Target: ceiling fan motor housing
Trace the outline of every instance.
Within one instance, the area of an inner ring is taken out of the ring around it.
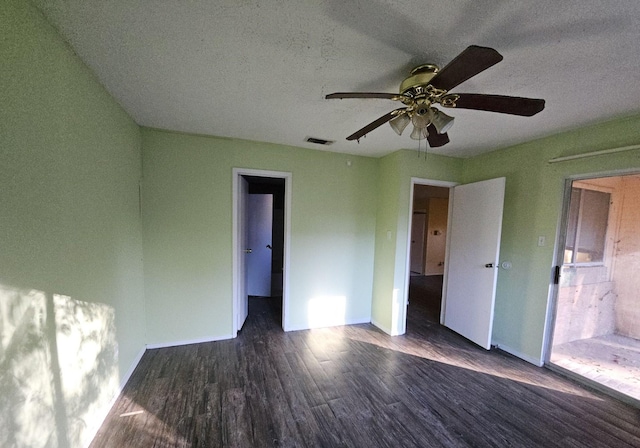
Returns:
[[[424,64],[415,68],[410,72],[410,76],[403,81],[400,86],[400,93],[404,94],[417,87],[426,87],[434,76],[439,72],[439,66],[432,64]]]

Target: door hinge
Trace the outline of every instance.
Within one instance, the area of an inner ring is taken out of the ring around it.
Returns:
[[[554,270],[553,283],[554,284],[556,285],[560,283],[559,282],[561,274],[561,266],[557,265],[559,266],[555,266]]]

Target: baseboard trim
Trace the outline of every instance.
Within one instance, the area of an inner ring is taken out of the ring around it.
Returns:
[[[119,394],[118,392],[118,396],[122,391],[134,372],[146,351],[146,346],[140,350],[140,351],[132,363],[130,368],[125,374],[121,380]],[[116,397],[113,401],[115,402]]]
[[[84,448],[88,448],[97,434],[117,400],[120,396],[130,378],[137,367],[146,351],[146,347],[143,347],[135,357],[129,369],[121,379],[119,387],[100,417],[99,422],[91,432],[91,435],[88,439],[87,443],[83,445]]]
[[[286,331],[298,331],[314,329],[323,328],[327,328],[341,326],[363,324],[370,323],[371,319],[368,317],[363,317],[361,318],[347,319],[344,323],[339,323],[330,325],[308,326],[309,325],[303,326],[304,325],[298,326],[289,326]]]
[[[214,342],[224,340],[233,339],[233,336],[230,334],[228,335],[212,336],[206,337],[187,340],[169,342],[152,344],[147,344],[146,347],[147,350],[179,346],[210,342]]]
[[[392,330],[383,325],[379,322],[372,318],[370,323],[385,333],[391,336],[393,336]]]
[[[496,348],[512,355],[537,366],[541,368],[544,364],[541,359],[535,358],[524,354],[506,345],[499,343],[495,343],[494,346]]]

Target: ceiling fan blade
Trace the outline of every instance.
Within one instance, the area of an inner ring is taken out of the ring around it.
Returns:
[[[442,69],[431,79],[430,84],[439,89],[449,90],[501,61],[503,58],[497,51],[491,48],[472,45],[467,48]]]
[[[429,124],[427,128],[428,133],[427,140],[431,148],[432,147],[440,147],[445,145],[450,142],[449,138],[447,133],[441,134],[438,133],[437,130],[433,124]]]
[[[389,121],[396,116],[402,111],[406,110],[406,108],[400,108],[386,114],[362,128],[346,138],[348,140],[358,140],[365,135],[375,129]]]
[[[364,92],[339,92],[326,95],[325,99],[337,99],[360,98],[373,98],[390,99],[392,100],[397,98],[401,95],[397,94],[386,93]]]
[[[497,95],[475,94],[466,94],[456,94],[458,97],[453,107],[457,108],[479,110],[508,114],[524,116],[532,116],[543,110],[545,106],[545,100],[519,97]]]

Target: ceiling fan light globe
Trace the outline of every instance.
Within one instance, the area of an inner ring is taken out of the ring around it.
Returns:
[[[414,125],[414,126],[413,130],[410,136],[411,139],[416,140],[421,140],[426,138],[428,134],[426,126],[425,127],[421,127]]]
[[[432,108],[431,118],[431,122],[434,126],[439,134],[444,134],[453,126],[454,122],[454,117],[449,116],[435,108]]]
[[[420,115],[416,113],[416,114],[413,115],[411,120],[414,126],[419,128],[422,129],[426,129],[426,128],[430,123],[431,122],[429,114]]]
[[[390,120],[389,123],[392,129],[400,136],[411,120],[405,113],[403,113]]]

